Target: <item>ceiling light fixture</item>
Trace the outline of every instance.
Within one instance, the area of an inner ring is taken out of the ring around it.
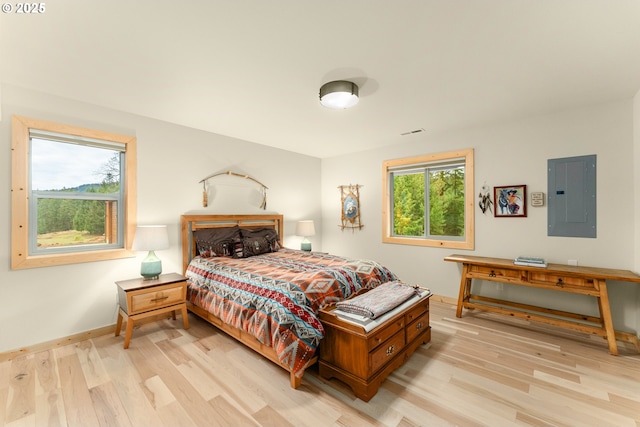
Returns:
[[[335,109],[345,109],[354,106],[358,103],[358,86],[354,83],[347,81],[333,81],[325,84],[321,87],[319,92],[320,102],[324,107]]]

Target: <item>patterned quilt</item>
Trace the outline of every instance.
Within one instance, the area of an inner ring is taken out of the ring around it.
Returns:
[[[281,363],[289,367],[296,377],[302,375],[307,362],[314,357],[319,343],[324,335],[324,330],[316,315],[319,309],[331,303],[343,300],[363,288],[373,288],[383,283],[397,279],[395,275],[385,267],[373,261],[349,259],[327,254],[287,249],[282,249],[276,252],[240,259],[221,257],[207,258],[197,257],[192,260],[186,273],[188,280],[187,300],[218,317],[224,322],[253,335],[262,343],[271,347],[275,350]]]

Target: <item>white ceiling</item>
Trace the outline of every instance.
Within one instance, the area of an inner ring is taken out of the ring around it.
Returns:
[[[47,0],[45,13],[37,15],[0,14],[1,82],[322,158],[415,140],[425,134],[400,135],[421,128],[431,133],[513,119],[634,96],[640,88],[640,0],[297,0],[134,1],[130,0]],[[360,104],[349,110],[328,110],[318,103],[318,89],[324,82],[345,79],[360,85]]]

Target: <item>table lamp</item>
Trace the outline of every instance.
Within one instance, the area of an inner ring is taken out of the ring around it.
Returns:
[[[309,236],[315,235],[314,221],[310,220],[303,220],[297,222],[296,227],[296,236],[302,236],[303,238],[301,245],[301,250],[306,251],[311,251],[312,247],[311,243],[308,239]]]
[[[169,249],[169,242],[167,229],[167,225],[149,225],[147,226],[137,226],[132,249],[138,251],[149,251],[147,257],[141,262],[141,274],[145,280],[157,279],[162,271],[162,266],[161,261],[154,253],[155,250]]]

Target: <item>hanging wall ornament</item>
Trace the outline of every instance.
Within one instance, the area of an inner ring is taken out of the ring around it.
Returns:
[[[343,185],[338,187],[341,191],[341,211],[342,223],[340,226],[342,230],[349,228],[353,230],[362,228],[363,226],[360,221],[359,190],[362,185],[353,185]]]
[[[485,183],[480,190],[482,190],[479,194],[479,207],[484,215],[488,209],[492,213],[492,207],[493,203],[492,201],[489,187]]]
[[[206,180],[202,180],[204,181],[201,181],[203,185],[203,196],[202,203],[203,207],[207,207],[208,205],[208,193],[207,184]]]

